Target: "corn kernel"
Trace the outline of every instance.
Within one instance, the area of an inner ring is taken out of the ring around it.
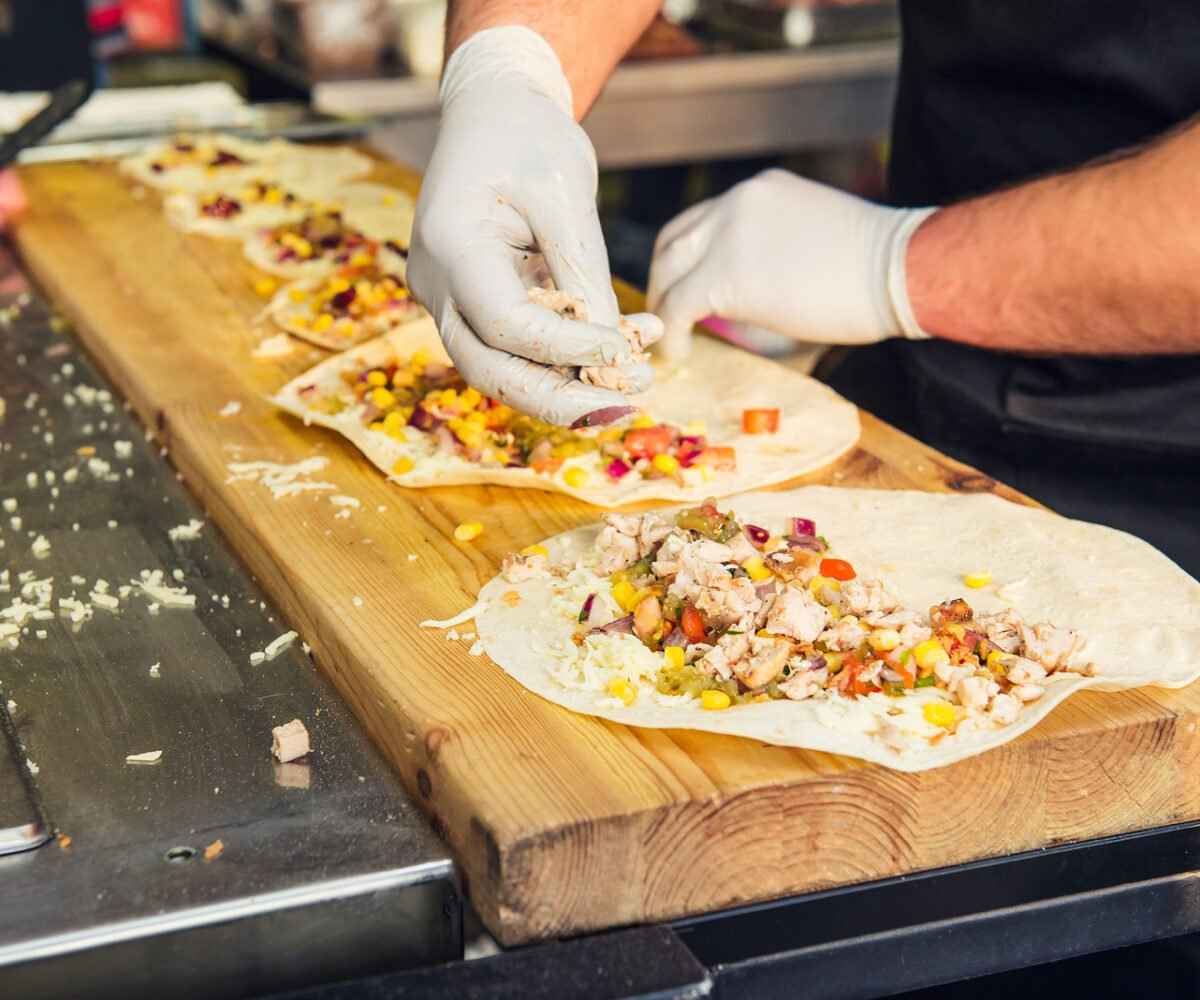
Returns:
[[[683,647],[670,645],[664,648],[664,656],[666,665],[675,669],[683,668],[685,662],[685,651]]]
[[[933,725],[945,728],[951,728],[956,723],[956,714],[953,706],[943,701],[932,701],[925,703],[922,710],[925,720]]]
[[[920,670],[927,673],[933,670],[937,665],[949,662],[949,655],[941,644],[935,639],[930,639],[917,644],[913,650],[913,656]]]
[[[867,641],[871,648],[879,652],[894,650],[901,642],[900,633],[894,629],[886,628],[874,631],[867,637]]]
[[[352,256],[349,262],[352,267],[365,267],[370,265],[373,261],[372,255],[368,253],[360,251]]]
[[[414,467],[414,461],[408,457],[401,457],[395,463],[392,468],[392,473],[396,475],[404,475],[411,471]]]
[[[337,295],[350,289],[350,282],[346,279],[342,277],[335,277],[330,279],[327,285],[327,291],[330,296]]]
[[[429,363],[430,359],[429,352],[422,348],[414,352],[410,358],[410,366],[415,370],[419,370]]]
[[[475,449],[480,448],[484,440],[484,431],[480,428],[461,421],[453,421],[457,425],[451,428],[458,440],[467,447]]]
[[[374,387],[370,394],[371,402],[378,408],[382,410],[388,409],[395,405],[397,401],[395,395],[389,390],[381,386]]]
[[[447,388],[435,394],[437,403],[443,407],[450,408],[455,407],[458,402],[458,391],[452,388]]]
[[[279,188],[271,187],[265,193],[263,199],[267,204],[278,204],[282,202],[284,194]]]
[[[596,440],[605,443],[610,443],[620,439],[624,433],[624,430],[617,428],[608,428],[597,433]]]
[[[615,678],[608,683],[607,690],[609,694],[623,702],[627,706],[632,705],[637,696],[637,689],[627,680],[623,678]]]
[[[459,400],[463,407],[468,410],[475,410],[483,399],[482,393],[472,387],[466,387],[459,396]]]
[[[564,482],[569,486],[573,488],[579,488],[586,484],[589,478],[588,471],[578,466],[573,466],[566,469],[563,474]]]
[[[374,421],[368,424],[368,430],[375,432],[382,432],[386,429],[383,421]]]
[[[963,583],[969,588],[978,589],[986,586],[992,582],[992,574],[988,571],[983,571],[979,572],[964,574]]]
[[[760,556],[753,556],[742,563],[741,565],[748,575],[750,579],[757,583],[771,578],[773,574],[765,565]]]
[[[1007,673],[1008,663],[1008,657],[1001,650],[993,650],[987,654],[986,663],[987,669],[995,675],[1003,675]]]
[[[273,277],[265,276],[255,280],[253,287],[256,294],[264,298],[272,296],[277,288],[277,282]]]
[[[623,610],[630,612],[634,609],[639,598],[638,592],[627,580],[621,579],[612,585],[612,595],[614,599]]]
[[[702,464],[695,466],[699,473],[703,482],[711,482],[715,477],[715,472],[706,464]]]
[[[312,329],[316,332],[326,332],[333,324],[333,317],[327,313],[323,313],[315,318],[312,324]]]
[[[385,431],[392,433],[403,430],[406,424],[406,419],[402,413],[398,410],[392,410],[386,414],[383,420],[383,426]]]
[[[479,522],[465,522],[455,527],[453,534],[455,539],[461,542],[471,541],[483,533],[483,525]]]
[[[309,295],[308,291],[302,288],[293,288],[288,291],[288,296],[293,303],[303,303],[308,299]]]
[[[702,690],[701,697],[702,708],[712,711],[728,709],[732,703],[730,697],[725,691],[713,690]]]
[[[485,412],[477,410],[471,410],[463,419],[468,424],[483,428],[487,426],[488,419]]]
[[[522,556],[541,556],[545,558],[549,558],[549,553],[546,547],[539,544],[533,544],[519,551]]]
[[[293,242],[293,248],[299,257],[305,258],[309,258],[313,256],[313,248],[310,242],[303,238],[297,237]]]
[[[825,604],[824,598],[827,591],[840,592],[841,586],[840,582],[831,578],[818,575],[809,582],[808,588],[815,598]]]
[[[642,429],[656,426],[656,421],[647,414],[642,413],[633,419],[630,426],[635,429]]]
[[[396,205],[396,195],[390,192],[388,192],[383,195],[382,200],[384,205],[390,207]]]
[[[704,435],[707,431],[706,424],[704,420],[695,419],[687,422],[684,426],[684,431],[689,435]]]
[[[386,386],[388,382],[388,378],[385,372],[378,370],[373,370],[368,372],[366,381],[371,386]]]
[[[667,475],[673,475],[679,468],[679,461],[673,456],[664,453],[653,456],[652,464],[655,469]]]

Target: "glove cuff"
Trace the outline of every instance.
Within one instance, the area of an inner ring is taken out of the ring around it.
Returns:
[[[487,85],[504,78],[519,80],[558,106],[564,113],[573,118],[573,95],[559,59],[553,48],[541,35],[526,27],[513,25],[487,28],[471,36],[453,52],[444,69],[440,87],[441,104],[445,109],[457,95],[479,85]]]
[[[921,340],[930,339],[931,335],[922,329],[916,319],[908,294],[906,261],[909,242],[916,231],[926,219],[937,211],[937,206],[927,208],[906,210],[900,213],[900,221],[893,231],[889,253],[886,276],[888,297],[898,334],[909,340]]]

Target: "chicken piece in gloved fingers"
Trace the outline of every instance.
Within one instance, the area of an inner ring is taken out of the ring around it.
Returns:
[[[571,91],[555,52],[541,36],[527,28],[508,26],[479,31],[456,49],[448,61],[441,86],[442,120],[436,146],[418,198],[407,277],[415,297],[433,314],[450,357],[469,384],[515,408],[556,424],[571,425],[601,411],[608,417],[630,411],[622,394],[580,382],[571,369],[621,365],[631,392],[646,389],[652,377],[648,365],[635,363],[631,346],[617,328],[619,316],[596,208],[597,164],[589,139],[573,118]],[[557,288],[582,300],[588,321],[569,320],[530,300],[523,276],[529,254],[541,253]]]
[[[909,239],[934,209],[894,210],[774,168],[746,181],[720,196],[693,206],[665,226],[657,239],[651,268],[648,305],[666,324],[661,347],[665,356],[677,359],[687,356],[693,324],[710,314],[771,329],[800,341],[858,346],[894,337],[925,339],[909,303],[905,262]]]

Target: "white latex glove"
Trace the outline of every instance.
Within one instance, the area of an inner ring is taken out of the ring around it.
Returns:
[[[571,90],[552,47],[538,34],[523,27],[499,27],[478,32],[457,49],[447,63],[441,86],[442,118],[436,146],[418,197],[407,278],[413,294],[433,314],[450,357],[470,385],[519,409],[557,424],[572,424],[595,412],[625,404],[620,394],[586,385],[547,366],[622,365],[635,392],[650,385],[650,366],[632,364],[630,346],[617,329],[618,311],[596,207],[597,165],[591,142],[573,119]],[[557,287],[583,300],[590,322],[569,321],[527,299],[529,259],[535,251],[543,255]]]
[[[905,263],[907,244],[919,225],[934,209],[899,210],[880,206],[781,170],[768,170],[718,197],[693,206],[666,225],[657,239],[650,274],[648,306],[664,320],[663,354],[678,359],[687,356],[693,324],[711,314],[768,328],[802,341],[860,346],[893,337],[928,338],[916,322],[908,297]]]

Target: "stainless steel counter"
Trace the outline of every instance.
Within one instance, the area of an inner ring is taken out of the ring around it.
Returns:
[[[0,251],[0,394],[8,412],[0,422],[0,501],[12,501],[0,513],[0,570],[9,569],[9,590],[0,592],[0,624],[22,617],[2,612],[30,584],[26,603],[36,604],[36,580],[53,579],[52,615],[27,616],[17,636],[0,640],[0,712],[7,702],[20,746],[6,773],[0,764],[0,828],[34,812],[22,783],[30,783],[50,842],[0,858],[0,995],[23,998],[54,995],[251,995],[462,956],[461,906],[456,875],[447,853],[297,641],[286,652],[253,666],[249,657],[287,629],[212,526],[205,524],[197,538],[171,537],[170,528],[204,517],[161,455],[41,301],[30,295],[6,253]],[[301,761],[280,765],[270,756],[271,728],[299,717],[312,734],[313,751]],[[196,595],[195,610],[158,606],[131,583],[145,570],[163,570],[163,583]],[[91,602],[102,578],[119,604],[114,612],[95,605],[90,620],[73,623],[60,598]],[[155,764],[127,763],[128,754],[163,751]]]

